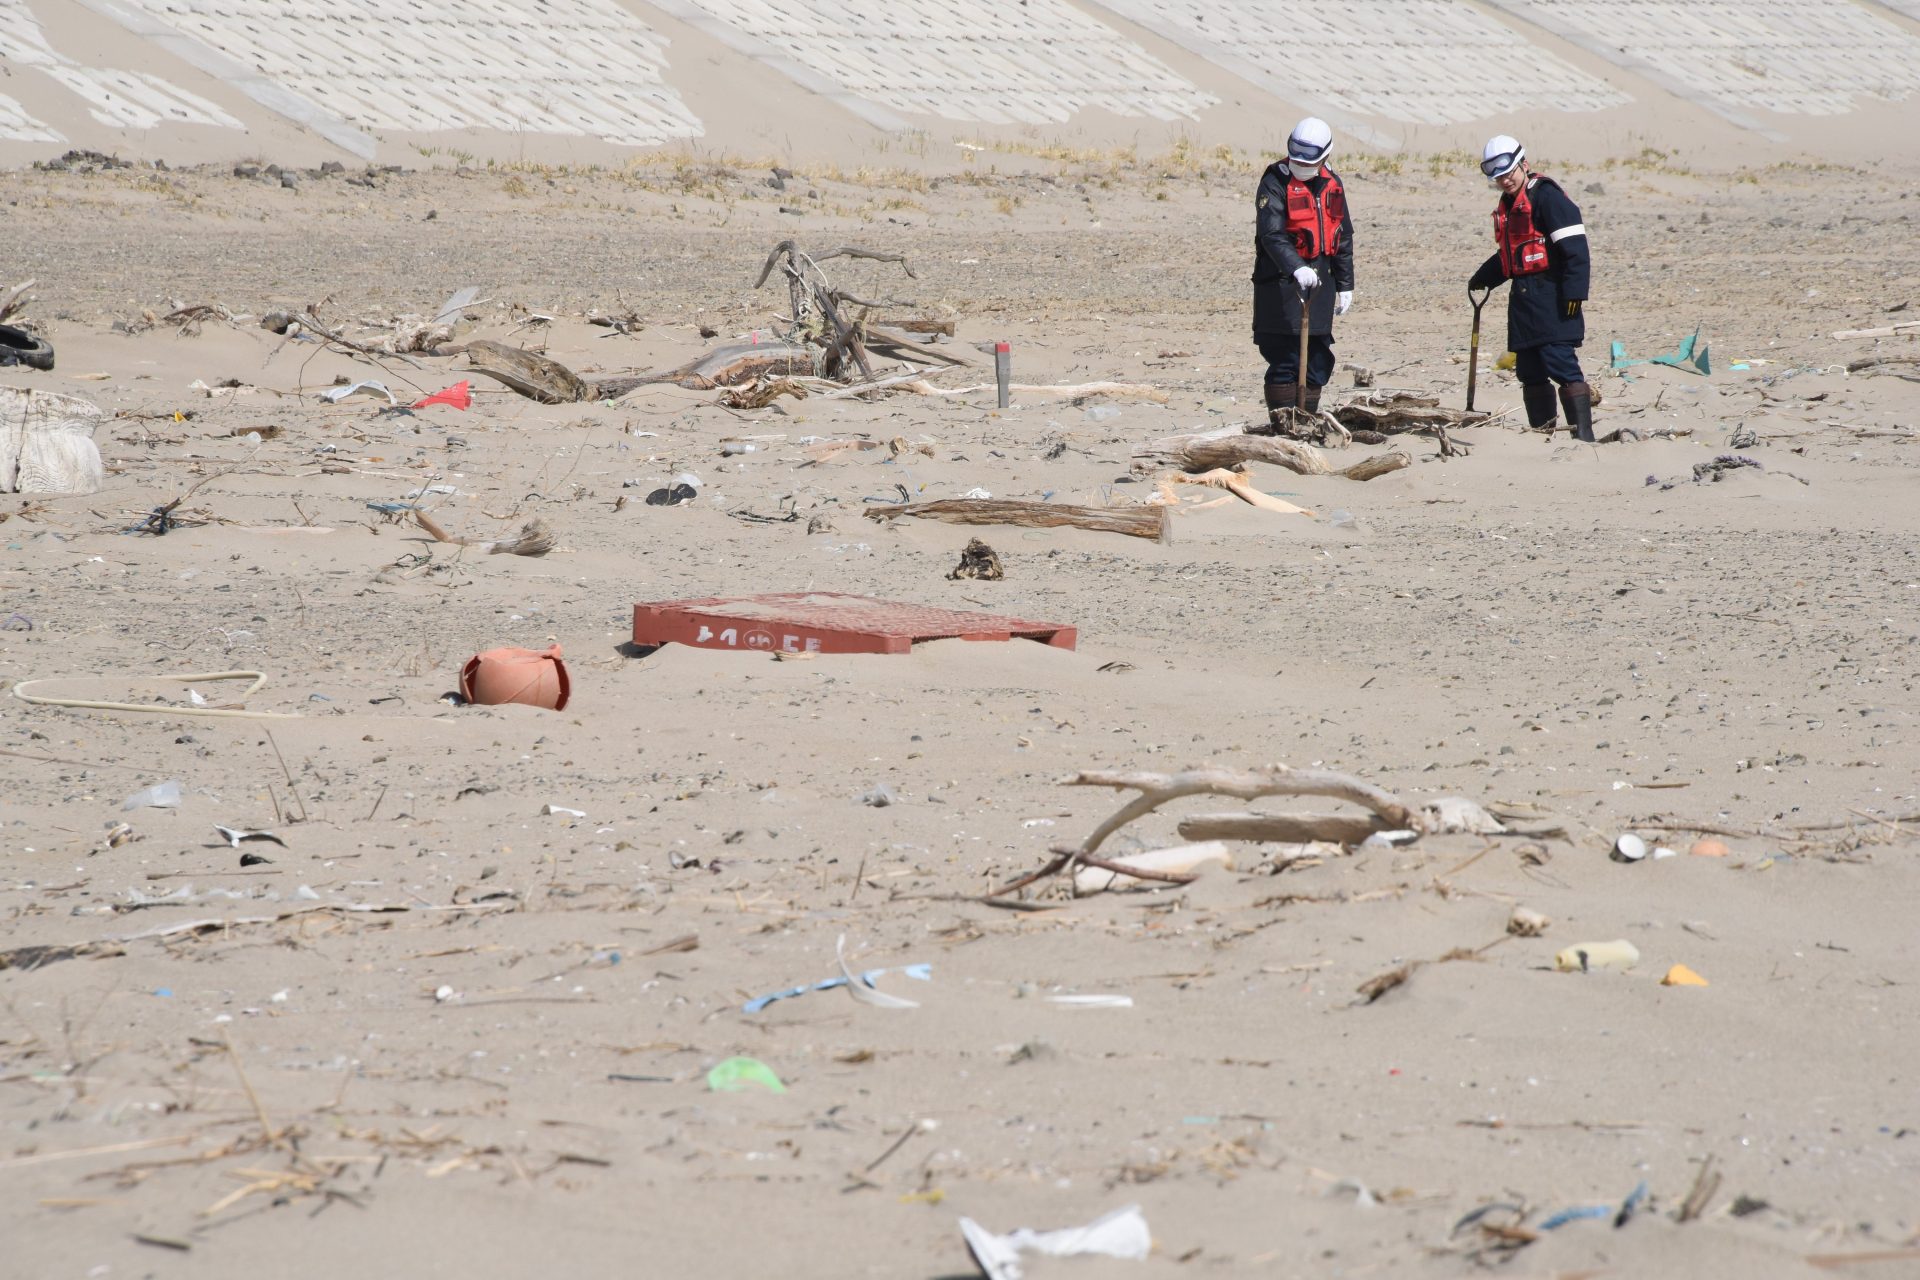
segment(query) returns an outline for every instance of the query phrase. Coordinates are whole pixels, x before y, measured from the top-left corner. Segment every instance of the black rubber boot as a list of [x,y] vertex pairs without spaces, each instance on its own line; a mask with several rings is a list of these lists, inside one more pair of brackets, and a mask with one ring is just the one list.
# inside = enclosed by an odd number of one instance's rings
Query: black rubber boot
[[1551,384],[1522,386],[1523,400],[1530,429],[1545,431],[1550,439],[1554,433],[1559,421],[1554,390]]
[[1568,422],[1577,441],[1592,443],[1596,440],[1592,425],[1592,398],[1590,386],[1586,382],[1567,383],[1560,391],[1560,399]]
[[1323,387],[1308,384],[1306,395],[1306,411],[1310,414],[1318,414]]
[[1289,411],[1294,410],[1296,398],[1296,384],[1286,383],[1265,383],[1265,401],[1268,414],[1268,422],[1264,434],[1274,435],[1285,434],[1290,425]]

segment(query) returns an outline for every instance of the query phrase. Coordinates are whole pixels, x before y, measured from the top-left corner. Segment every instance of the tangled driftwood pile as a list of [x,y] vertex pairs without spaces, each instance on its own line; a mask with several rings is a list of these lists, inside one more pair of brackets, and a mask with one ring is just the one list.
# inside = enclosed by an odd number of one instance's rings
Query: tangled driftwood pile
[[1312,796],[1348,802],[1366,811],[1362,814],[1332,813],[1205,815],[1183,821],[1178,828],[1183,839],[1198,841],[1234,840],[1353,846],[1377,834],[1411,843],[1426,835],[1462,832],[1487,835],[1505,832],[1504,826],[1480,805],[1459,797],[1443,797],[1416,808],[1374,784],[1348,774],[1325,770],[1298,770],[1278,764],[1252,770],[1200,769],[1175,774],[1129,771],[1083,771],[1061,780],[1063,785],[1106,787],[1140,793],[1101,823],[1078,847],[1053,849],[1049,863],[994,890],[997,898],[1063,873],[1076,894],[1081,890],[1077,869],[1092,867],[1134,880],[1181,884],[1196,878],[1191,871],[1154,869],[1152,853],[1114,861],[1097,856],[1101,847],[1115,832],[1178,799],[1198,795],[1221,795],[1247,801],[1276,796]]

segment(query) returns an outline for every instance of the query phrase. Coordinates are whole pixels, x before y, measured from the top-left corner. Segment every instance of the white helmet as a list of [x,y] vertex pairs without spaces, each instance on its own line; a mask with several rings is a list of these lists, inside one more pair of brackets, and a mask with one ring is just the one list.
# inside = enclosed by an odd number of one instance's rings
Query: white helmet
[[1332,132],[1327,123],[1316,117],[1309,117],[1300,121],[1289,136],[1287,150],[1290,164],[1314,169],[1322,165],[1332,149]]
[[1524,148],[1513,136],[1498,135],[1486,142],[1480,167],[1483,174],[1490,179],[1497,179],[1511,172],[1526,160]]

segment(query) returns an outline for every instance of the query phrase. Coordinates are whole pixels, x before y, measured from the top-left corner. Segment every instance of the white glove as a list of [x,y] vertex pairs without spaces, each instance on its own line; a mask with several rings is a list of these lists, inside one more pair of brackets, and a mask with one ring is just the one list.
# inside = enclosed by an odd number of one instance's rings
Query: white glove
[[1354,295],[1353,290],[1336,292],[1335,303],[1335,316],[1345,315],[1351,308]]
[[1319,278],[1313,268],[1304,265],[1295,271],[1294,277],[1299,288],[1304,291],[1314,288],[1319,284]]

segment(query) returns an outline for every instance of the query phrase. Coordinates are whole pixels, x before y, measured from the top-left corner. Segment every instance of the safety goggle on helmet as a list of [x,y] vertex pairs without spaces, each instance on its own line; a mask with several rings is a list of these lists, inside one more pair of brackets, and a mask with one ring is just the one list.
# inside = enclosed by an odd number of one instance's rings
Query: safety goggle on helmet
[[1494,138],[1486,144],[1480,166],[1483,175],[1490,179],[1497,179],[1510,173],[1525,160],[1524,147],[1511,137],[1503,135]]
[[1310,117],[1298,123],[1288,138],[1287,153],[1290,162],[1306,167],[1314,167],[1322,165],[1331,151],[1333,141],[1330,127],[1318,118]]

